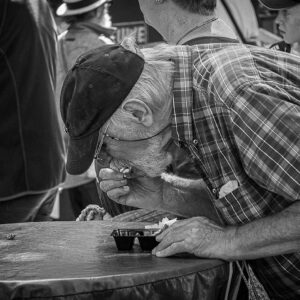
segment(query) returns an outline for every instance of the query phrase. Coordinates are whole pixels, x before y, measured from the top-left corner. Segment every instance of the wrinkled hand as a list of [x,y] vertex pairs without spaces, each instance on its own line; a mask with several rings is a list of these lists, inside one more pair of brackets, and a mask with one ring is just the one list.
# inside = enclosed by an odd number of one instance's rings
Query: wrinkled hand
[[96,205],[90,204],[92,205],[88,205],[85,209],[84,208],[81,212],[76,221],[92,221],[103,220],[104,216],[106,213],[105,209]]
[[164,257],[186,252],[201,257],[226,259],[227,255],[229,242],[228,237],[228,229],[222,227],[204,217],[194,217],[186,220],[178,221],[172,225],[156,237],[156,240],[160,242],[158,246],[151,252],[158,257]]
[[158,177],[154,178],[146,177],[142,176],[134,178],[128,179],[124,178],[124,174],[118,171],[108,168],[104,168],[99,171],[99,177],[101,178],[100,185],[100,189],[107,194],[110,199],[118,203],[125,205],[142,208],[149,209],[159,209],[162,202],[162,179]]

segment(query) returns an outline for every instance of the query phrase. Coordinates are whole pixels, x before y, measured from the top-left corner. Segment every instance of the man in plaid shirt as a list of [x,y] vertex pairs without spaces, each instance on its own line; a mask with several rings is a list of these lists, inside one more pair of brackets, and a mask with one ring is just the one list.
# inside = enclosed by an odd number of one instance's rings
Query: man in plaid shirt
[[[299,299],[300,293],[300,123],[300,63],[298,58],[288,54],[237,43],[215,43],[192,46],[171,46],[163,45],[157,48],[138,50],[127,39],[124,45],[105,46],[84,55],[78,60],[64,83],[61,100],[62,116],[70,137],[68,153],[67,171],[74,175],[84,172],[90,165],[94,157],[104,166],[99,172],[100,187],[112,200],[127,205],[170,212],[187,218],[177,222],[158,236],[159,245],[153,250],[153,254],[162,257],[184,252],[188,252],[200,257],[218,258],[230,261],[246,260],[250,265],[272,299]],[[177,146],[183,147],[193,160],[206,187],[211,193],[197,187],[198,181],[182,179],[168,173],[168,167],[172,162],[172,149]],[[202,204],[211,200],[221,219],[218,223],[205,217]]]

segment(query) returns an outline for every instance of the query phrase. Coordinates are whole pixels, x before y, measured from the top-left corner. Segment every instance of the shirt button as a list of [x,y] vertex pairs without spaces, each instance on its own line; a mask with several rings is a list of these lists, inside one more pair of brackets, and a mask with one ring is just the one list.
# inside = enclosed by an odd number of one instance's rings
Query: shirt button
[[215,195],[217,194],[217,189],[213,188],[215,189],[212,189],[212,193]]
[[194,139],[193,142],[194,145],[197,145],[198,144],[198,140],[196,139]]

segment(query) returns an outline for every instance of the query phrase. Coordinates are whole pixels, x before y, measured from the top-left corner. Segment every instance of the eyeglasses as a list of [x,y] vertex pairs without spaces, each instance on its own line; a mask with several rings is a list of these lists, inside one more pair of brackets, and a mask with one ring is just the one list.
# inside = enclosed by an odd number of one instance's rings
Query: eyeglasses
[[101,159],[99,155],[101,151],[102,145],[103,147],[104,139],[107,135],[108,137],[107,131],[110,124],[110,122],[108,122],[106,127],[103,133],[101,135],[101,131],[99,131],[99,133],[96,149],[94,157],[95,160],[101,161]]
[[114,137],[106,133],[110,124],[110,122],[108,122],[106,127],[102,134],[100,130],[99,133],[99,135],[95,153],[94,158],[95,159],[101,162],[102,157],[100,157],[100,155],[101,149],[103,145],[105,137],[106,137],[119,142],[138,142],[148,140],[153,138],[161,134],[162,133],[172,125],[170,124],[169,124],[161,130],[152,136],[145,138],[132,140],[128,140],[120,139],[116,137]]

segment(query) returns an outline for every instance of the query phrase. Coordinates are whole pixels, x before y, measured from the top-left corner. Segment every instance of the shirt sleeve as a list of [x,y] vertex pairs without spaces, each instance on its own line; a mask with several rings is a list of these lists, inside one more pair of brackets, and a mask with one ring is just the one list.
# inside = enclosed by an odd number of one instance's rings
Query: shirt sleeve
[[235,95],[232,95],[231,115],[233,123],[233,132],[243,166],[247,174],[261,186],[270,191],[292,200],[300,200],[300,89],[293,86],[276,86],[263,82],[257,82],[246,85],[242,88],[235,91]]

